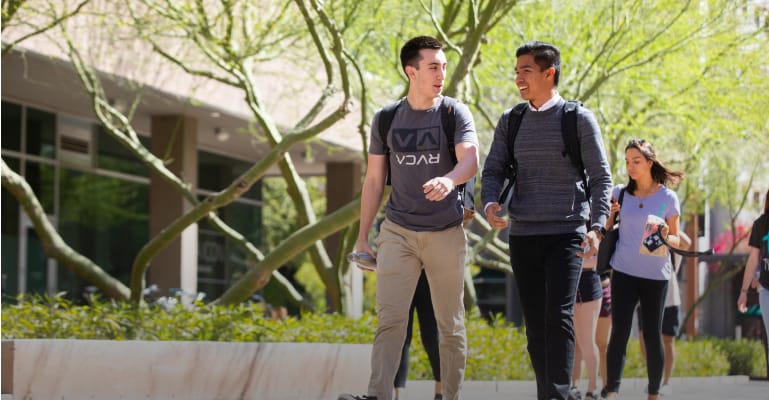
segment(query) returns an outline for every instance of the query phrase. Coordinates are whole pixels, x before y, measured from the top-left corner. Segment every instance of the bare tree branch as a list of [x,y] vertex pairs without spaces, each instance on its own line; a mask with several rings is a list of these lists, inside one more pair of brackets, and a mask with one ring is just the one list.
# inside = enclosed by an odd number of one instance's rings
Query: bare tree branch
[[[11,50],[20,43],[30,38],[41,34],[60,25],[66,20],[80,13],[83,7],[91,1],[89,0],[82,0],[72,11],[66,12],[60,16],[56,16],[54,10],[54,19],[48,23],[18,38],[9,43],[3,43],[2,56],[4,56]],[[3,1],[2,28],[3,32],[7,26],[10,19],[14,17],[18,11],[20,7],[24,5],[27,1],[16,1],[10,0],[8,2]],[[8,12],[6,16],[6,8]]]
[[0,160],[1,164],[0,169],[2,176],[2,186],[14,196],[29,217],[41,242],[46,255],[56,260],[84,280],[91,283],[113,299],[126,300],[130,297],[129,289],[122,283],[108,274],[101,268],[89,259],[83,256],[70,247],[58,233],[47,217],[45,211],[35,195],[33,190],[22,177],[13,171],[4,161]]

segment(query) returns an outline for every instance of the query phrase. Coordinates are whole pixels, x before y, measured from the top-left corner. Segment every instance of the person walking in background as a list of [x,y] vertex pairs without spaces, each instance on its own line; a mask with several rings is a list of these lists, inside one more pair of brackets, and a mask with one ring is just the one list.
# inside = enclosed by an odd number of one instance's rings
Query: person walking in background
[[[679,226],[680,206],[676,193],[668,188],[666,184],[677,184],[685,175],[681,172],[670,170],[659,160],[652,146],[647,140],[630,140],[625,149],[625,160],[629,181],[626,187],[619,185],[613,189],[610,222],[612,226],[618,212],[622,221],[619,225],[619,239],[610,262],[612,269],[612,331],[607,353],[607,381],[602,393],[603,398],[616,398],[619,391],[626,358],[626,349],[631,330],[634,311],[639,300],[642,308],[641,318],[645,329],[644,339],[647,353],[648,399],[654,400],[658,398],[664,365],[664,353],[661,334],[661,323],[668,283],[673,274],[673,268],[666,245],[662,245],[661,236],[673,247],[679,246]],[[621,208],[617,201],[621,190],[625,191]]]
[[583,398],[577,386],[582,374],[581,363],[585,362],[587,373],[588,383],[584,398],[586,400],[598,400],[597,383],[598,370],[600,361],[598,347],[596,343],[596,330],[602,303],[602,291],[600,278],[596,270],[596,256],[584,260],[577,291],[574,315],[574,326],[576,346],[572,378],[572,386],[570,394],[570,400],[579,400]]
[[763,212],[753,223],[748,243],[749,245],[749,253],[743,276],[740,292],[737,302],[738,310],[744,314],[747,310],[747,293],[751,286],[757,288],[759,296],[759,303],[764,325],[766,337],[769,337],[769,252],[767,248],[769,244],[769,190],[767,190],[764,201],[764,205]]
[[[507,227],[508,221],[498,214],[502,209],[499,198],[510,166],[517,175],[507,210],[510,217],[509,242],[510,260],[520,296],[528,343],[527,347],[536,377],[538,399],[568,399],[575,348],[573,316],[577,286],[582,266],[582,259],[595,255],[610,208],[611,176],[598,124],[593,113],[581,105],[575,108],[579,153],[584,169],[576,167],[565,145],[562,122],[568,104],[557,92],[561,68],[560,51],[555,45],[541,42],[529,42],[516,50],[516,84],[525,103],[505,111],[498,122],[482,174],[482,199],[486,218],[494,229]],[[520,110],[522,114],[516,132],[509,131],[511,112]],[[590,179],[589,199],[582,174]]]
[[401,355],[401,360],[395,378],[395,400],[399,400],[401,392],[405,389],[409,370],[409,362],[410,349],[413,333],[413,319],[415,310],[419,319],[420,337],[425,351],[429,360],[435,384],[435,393],[434,400],[442,400],[440,370],[439,345],[439,335],[431,298],[429,285],[424,271],[421,272],[409,313],[406,336]]
[[596,326],[596,334],[595,338],[596,344],[599,350],[599,369],[602,382],[600,387],[605,387],[607,380],[606,359],[607,349],[612,327],[611,320],[612,307],[611,306],[611,295],[610,272],[605,272],[600,274],[602,293],[602,297],[598,320]]
[[[659,393],[663,396],[672,396],[672,391],[669,382],[673,369],[675,361],[675,340],[678,334],[680,325],[679,310],[680,312],[681,299],[677,275],[684,258],[671,253],[671,261],[674,267],[673,274],[669,282],[666,297],[661,329],[663,341],[664,353],[664,368],[662,384]],[[646,359],[646,351],[643,338],[643,321],[640,317],[642,313],[639,307],[638,318],[639,340],[641,352],[644,359]],[[688,249],[691,245],[691,240],[685,232],[679,231],[680,243],[684,245],[682,249]]]
[[[393,386],[405,339],[410,307],[420,274],[424,270],[431,291],[433,307],[441,339],[439,347],[442,394],[445,400],[458,400],[464,376],[466,357],[466,335],[463,300],[466,239],[462,224],[464,213],[462,203],[457,187],[475,176],[478,166],[478,142],[473,120],[468,107],[455,101],[454,152],[457,160],[454,164],[442,123],[442,103],[449,100],[441,95],[446,74],[447,61],[440,42],[434,38],[423,36],[410,39],[400,50],[401,65],[409,80],[408,95],[398,103],[389,132],[378,133],[378,120],[381,110],[373,117],[368,162],[361,197],[360,228],[354,251],[376,258],[376,306],[378,322],[372,350],[370,378],[366,395],[341,394],[339,400],[392,400]],[[385,208],[385,219],[376,240],[378,255],[373,251],[368,241],[369,232],[381,203],[388,174],[392,189]]]

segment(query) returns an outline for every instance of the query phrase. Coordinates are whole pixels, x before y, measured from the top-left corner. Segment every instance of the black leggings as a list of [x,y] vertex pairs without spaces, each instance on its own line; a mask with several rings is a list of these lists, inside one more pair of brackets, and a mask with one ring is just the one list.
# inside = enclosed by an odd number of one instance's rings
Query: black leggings
[[643,335],[647,357],[648,393],[652,395],[658,394],[664,370],[664,351],[661,330],[662,318],[668,281],[662,280],[651,280],[628,275],[615,270],[611,278],[612,320],[612,330],[607,351],[607,380],[605,391],[618,393],[626,359],[626,349],[631,330],[634,312],[637,304],[640,300],[642,312],[640,317],[643,321],[644,331]]
[[431,365],[434,379],[438,383],[440,379],[439,336],[428,283],[424,269],[420,276],[411,305],[405,342],[402,350],[402,354],[400,364],[394,380],[394,387],[399,388],[404,388],[407,380],[409,365],[409,348],[412,340],[413,320],[414,312],[416,308],[419,320],[421,340]]

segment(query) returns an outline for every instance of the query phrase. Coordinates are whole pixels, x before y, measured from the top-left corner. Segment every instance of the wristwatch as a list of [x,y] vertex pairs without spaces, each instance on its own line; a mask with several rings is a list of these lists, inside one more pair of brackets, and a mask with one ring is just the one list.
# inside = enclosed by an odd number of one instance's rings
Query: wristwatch
[[601,227],[591,229],[594,231],[598,234],[599,239],[601,239],[604,237],[606,233],[606,229],[605,228],[601,226]]

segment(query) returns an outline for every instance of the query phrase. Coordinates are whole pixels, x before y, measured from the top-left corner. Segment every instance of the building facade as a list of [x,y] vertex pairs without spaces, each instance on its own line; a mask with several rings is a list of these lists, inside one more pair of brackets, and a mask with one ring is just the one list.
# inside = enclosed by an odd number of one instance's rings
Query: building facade
[[[69,61],[29,49],[19,49],[2,58],[2,158],[8,167],[23,177],[35,192],[48,218],[67,244],[128,286],[134,259],[144,245],[171,222],[193,207],[178,190],[166,182],[107,132],[95,116],[88,96]],[[254,139],[252,118],[236,110],[213,106],[150,87],[144,87],[132,123],[144,146],[169,163],[165,166],[188,184],[196,197],[200,200],[225,188],[270,150],[266,142]],[[155,284],[163,295],[176,288],[189,293],[205,292],[208,299],[216,298],[248,269],[245,254],[203,219],[186,229],[182,235],[152,260],[147,277],[148,285]],[[63,292],[75,300],[91,290],[87,283],[46,255],[29,218],[8,190],[2,190],[2,290],[5,299],[24,293],[52,294]],[[354,197],[360,185],[361,156],[357,150],[320,140],[311,144],[298,146],[289,152],[300,175],[326,176],[329,195],[328,206],[341,206]],[[258,247],[262,239],[262,185],[260,181],[232,203],[218,210],[219,217]],[[104,85],[116,106],[133,100],[132,83],[118,76],[102,74]],[[274,167],[270,174],[274,176],[280,172]]]

